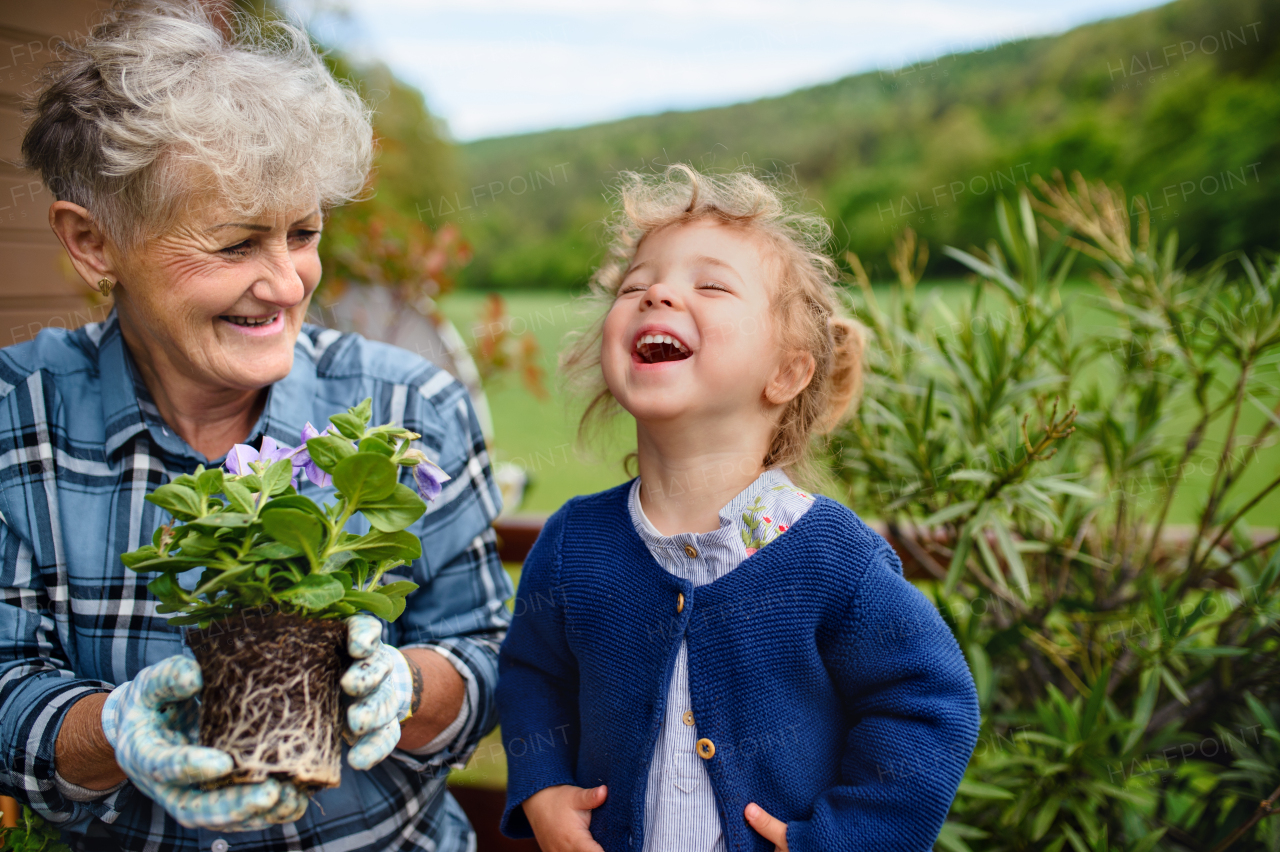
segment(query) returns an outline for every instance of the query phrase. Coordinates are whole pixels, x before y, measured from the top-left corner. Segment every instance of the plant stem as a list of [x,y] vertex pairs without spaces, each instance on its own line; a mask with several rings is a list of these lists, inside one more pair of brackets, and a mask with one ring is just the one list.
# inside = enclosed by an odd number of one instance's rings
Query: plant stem
[[1280,811],[1280,809],[1273,806],[1280,797],[1280,787],[1277,787],[1268,797],[1261,802],[1250,819],[1211,850],[1211,852],[1223,852],[1230,847],[1263,818]]

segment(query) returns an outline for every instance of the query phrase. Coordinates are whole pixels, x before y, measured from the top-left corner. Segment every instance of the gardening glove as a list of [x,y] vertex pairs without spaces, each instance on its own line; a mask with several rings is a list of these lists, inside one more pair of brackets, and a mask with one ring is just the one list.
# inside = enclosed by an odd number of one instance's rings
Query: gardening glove
[[308,800],[293,784],[272,779],[256,784],[234,784],[208,792],[197,785],[227,776],[234,768],[232,756],[220,750],[197,745],[199,710],[197,697],[203,685],[199,663],[184,656],[172,656],[139,672],[135,679],[120,685],[110,693],[102,709],[102,729],[115,753],[116,761],[132,783],[185,827],[227,831],[260,830],[270,825],[295,821],[304,814]]
[[344,736],[351,747],[347,760],[354,769],[367,770],[387,757],[396,746],[401,736],[400,723],[410,716],[414,692],[413,676],[404,655],[397,649],[381,642],[382,623],[374,617],[361,614],[345,619],[348,630],[348,653],[355,660],[340,679],[342,691],[355,700],[347,707]]

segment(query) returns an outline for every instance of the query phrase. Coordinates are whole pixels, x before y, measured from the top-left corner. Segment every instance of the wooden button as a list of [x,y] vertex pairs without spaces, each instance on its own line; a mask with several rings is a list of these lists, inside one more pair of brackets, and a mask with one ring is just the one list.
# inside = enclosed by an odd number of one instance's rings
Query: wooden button
[[688,558],[696,558],[698,554],[696,549],[690,544],[686,544],[684,547],[684,550]]
[[706,738],[700,738],[696,744],[696,749],[699,756],[704,759],[709,760],[715,755],[715,746],[713,742]]
[[694,718],[693,714],[691,710],[687,710],[683,715],[682,719],[684,724],[687,726],[692,726],[694,723]]
[[685,599],[682,593],[679,592],[677,602],[677,613],[681,613],[683,610],[685,602]]

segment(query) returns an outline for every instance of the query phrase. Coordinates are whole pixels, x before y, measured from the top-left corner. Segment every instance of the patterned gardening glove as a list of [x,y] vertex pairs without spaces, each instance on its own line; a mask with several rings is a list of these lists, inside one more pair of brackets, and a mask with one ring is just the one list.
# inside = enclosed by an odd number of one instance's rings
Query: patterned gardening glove
[[305,811],[309,800],[290,783],[273,780],[251,785],[231,785],[214,791],[202,791],[198,784],[224,777],[233,770],[233,758],[221,750],[198,746],[198,695],[203,685],[199,663],[184,656],[172,656],[139,672],[135,679],[120,685],[110,693],[102,709],[102,728],[121,768],[132,783],[186,828],[202,828],[220,831],[248,831],[297,820]]
[[403,654],[397,649],[381,642],[382,623],[372,616],[360,614],[345,619],[348,630],[348,652],[354,661],[340,680],[343,691],[354,699],[347,708],[344,736],[351,747],[347,760],[354,769],[367,770],[383,760],[393,751],[401,736],[400,723],[410,716],[415,687],[411,670]]

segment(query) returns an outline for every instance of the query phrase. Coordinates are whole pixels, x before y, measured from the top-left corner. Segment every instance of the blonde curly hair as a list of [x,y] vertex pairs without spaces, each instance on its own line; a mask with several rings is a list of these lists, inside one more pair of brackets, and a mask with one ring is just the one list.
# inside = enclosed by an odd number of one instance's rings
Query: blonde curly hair
[[829,431],[852,414],[861,393],[865,336],[858,322],[840,315],[839,271],[823,249],[832,236],[830,226],[821,216],[801,212],[794,199],[746,169],[720,174],[704,174],[685,164],[675,164],[658,175],[624,171],[614,192],[614,212],[608,223],[611,237],[605,260],[591,280],[589,299],[597,316],[593,324],[573,340],[561,358],[561,368],[569,384],[589,399],[579,426],[580,439],[620,410],[605,383],[600,367],[603,322],[639,246],[646,236],[670,226],[707,220],[746,231],[762,239],[776,260],[777,277],[771,301],[783,350],[810,353],[815,370],[809,384],[785,406],[762,463],[765,468],[781,468],[798,481],[808,483],[823,479],[816,469],[813,436]]

